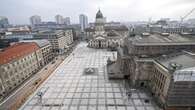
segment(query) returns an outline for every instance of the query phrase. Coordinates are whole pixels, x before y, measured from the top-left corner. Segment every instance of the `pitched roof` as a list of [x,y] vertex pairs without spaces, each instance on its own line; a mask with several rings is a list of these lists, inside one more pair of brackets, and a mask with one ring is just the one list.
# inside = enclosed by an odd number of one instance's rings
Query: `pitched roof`
[[22,42],[23,43],[17,43],[4,49],[1,53],[0,51],[0,64],[4,64],[9,63],[9,62],[23,57],[39,49],[39,46],[35,43],[34,42],[30,43],[26,43]]

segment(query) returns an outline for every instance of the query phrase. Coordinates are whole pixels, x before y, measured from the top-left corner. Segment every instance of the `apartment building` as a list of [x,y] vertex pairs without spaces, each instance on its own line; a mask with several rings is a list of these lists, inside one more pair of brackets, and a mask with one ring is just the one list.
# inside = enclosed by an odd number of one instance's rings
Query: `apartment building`
[[67,46],[72,44],[73,42],[73,29],[69,28],[70,29],[65,29],[64,31],[64,35],[66,40],[66,44]]
[[34,35],[33,36],[34,39],[45,39],[49,41],[52,47],[53,52],[56,54],[63,54],[66,50],[68,47],[68,45],[72,44],[73,40],[73,33],[71,29],[66,29],[68,30],[62,30],[50,31],[46,31],[40,32]]
[[52,49],[52,47],[49,41],[44,39],[39,39],[41,40],[23,40],[19,42],[32,42],[36,43],[39,47],[42,54],[43,60],[41,64],[41,66],[42,66],[49,63],[53,58],[54,56]]
[[55,54],[59,54],[64,53],[64,51],[66,47],[66,38],[64,36],[64,32],[60,30],[56,31],[46,31],[40,32],[34,35],[33,34],[33,38],[38,39],[45,39],[49,41],[52,47],[52,49],[54,53]]
[[42,55],[40,49],[39,51],[39,46],[35,43],[18,43],[3,49],[0,53],[0,72],[1,70],[0,79],[0,99],[4,96],[8,94],[15,88],[25,80],[33,74],[34,74],[39,70],[39,66],[42,62]]

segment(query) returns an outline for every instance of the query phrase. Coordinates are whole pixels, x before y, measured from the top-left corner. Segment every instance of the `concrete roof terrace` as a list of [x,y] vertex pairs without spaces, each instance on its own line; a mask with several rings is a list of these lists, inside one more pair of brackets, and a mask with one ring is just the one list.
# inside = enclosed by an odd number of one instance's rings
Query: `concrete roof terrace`
[[195,45],[195,37],[191,36],[192,37],[187,36],[183,36],[176,34],[170,34],[165,36],[164,34],[164,36],[159,34],[151,34],[147,36],[145,36],[137,35],[133,37],[129,37],[128,40],[133,42],[131,43],[134,45],[141,45],[139,46],[145,45]]

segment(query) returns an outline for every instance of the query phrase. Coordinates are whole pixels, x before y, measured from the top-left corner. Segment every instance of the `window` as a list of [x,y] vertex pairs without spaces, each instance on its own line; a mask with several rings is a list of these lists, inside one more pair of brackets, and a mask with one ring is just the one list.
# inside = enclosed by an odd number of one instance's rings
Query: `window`
[[[6,79],[10,78],[9,77],[7,73],[8,72],[4,72],[3,78],[4,77]],[[10,71],[10,73],[11,73],[11,72]]]
[[7,69],[9,70],[11,65],[12,64],[8,64]]
[[14,72],[12,71],[9,72],[10,76],[12,76]]
[[2,67],[6,72],[7,68],[6,66],[2,66]]
[[3,86],[0,82],[0,91],[3,91]]
[[15,71],[16,74],[18,72],[16,68]]

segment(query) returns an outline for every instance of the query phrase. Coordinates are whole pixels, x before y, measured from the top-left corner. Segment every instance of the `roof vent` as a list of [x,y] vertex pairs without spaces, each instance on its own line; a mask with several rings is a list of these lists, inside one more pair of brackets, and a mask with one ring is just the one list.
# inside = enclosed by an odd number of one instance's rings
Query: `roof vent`
[[150,36],[150,33],[142,33],[142,36]]
[[169,33],[161,33],[162,36],[169,36]]
[[176,70],[181,69],[182,65],[175,62],[170,62],[169,65],[169,67],[168,67],[170,71],[174,71],[173,72]]

